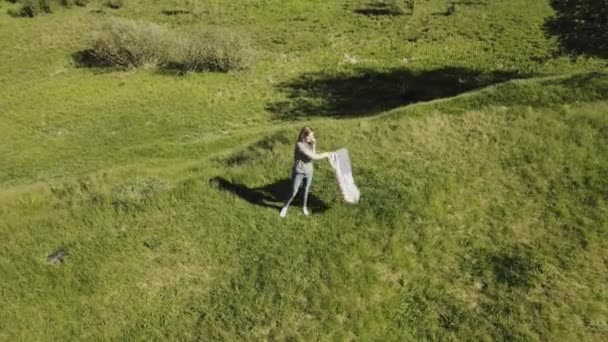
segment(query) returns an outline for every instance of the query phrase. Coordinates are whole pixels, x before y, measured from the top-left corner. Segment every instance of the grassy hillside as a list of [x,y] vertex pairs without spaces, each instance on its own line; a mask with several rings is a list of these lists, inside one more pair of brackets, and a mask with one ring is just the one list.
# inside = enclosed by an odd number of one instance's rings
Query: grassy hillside
[[[189,8],[181,1],[126,1],[122,9],[112,10],[93,2],[85,8],[57,9],[51,14],[30,19],[0,16],[0,73],[3,135],[0,139],[1,153],[10,167],[1,169],[0,182],[13,184],[91,170],[140,159],[130,151],[135,146],[161,143],[192,142],[215,138],[236,130],[273,125],[278,121],[332,115],[370,115],[408,103],[453,95],[507,79],[602,69],[607,64],[600,60],[586,59],[550,58],[556,47],[541,31],[544,18],[552,13],[544,1],[520,1],[525,7],[507,0],[460,4],[453,16],[436,15],[444,9],[444,0],[419,1],[414,15],[391,16],[359,14],[356,10],[367,8],[366,1],[252,1],[244,2],[198,1],[193,11],[197,14],[166,15],[167,11]],[[199,74],[177,77],[153,70],[123,72],[79,67],[72,55],[89,48],[89,33],[110,15],[157,22],[176,29],[197,24],[227,27],[251,37],[259,60],[249,72],[225,74]],[[2,1],[0,12],[16,5]],[[318,98],[326,94],[350,98]]]
[[[177,1],[128,1],[116,11],[96,2],[32,18],[16,18],[2,12],[19,5],[0,1],[0,253],[0,340],[110,339],[141,340],[327,339],[346,340],[604,340],[608,338],[608,245],[608,76],[605,59],[555,56],[555,41],[544,36],[541,27],[551,12],[545,1],[499,1],[457,2],[455,14],[447,16],[443,0],[417,1],[413,14],[393,15],[377,4],[365,1],[206,1],[189,3]],[[73,57],[90,47],[89,33],[110,15],[145,20],[178,30],[197,25],[228,28],[249,38],[257,53],[253,68],[236,72],[179,75],[152,68],[125,70],[84,67]],[[357,206],[341,204],[329,165],[318,162],[311,202],[312,217],[304,217],[296,205],[282,221],[277,212],[286,192],[294,137],[302,124],[312,124],[324,151],[348,146],[363,199]],[[50,265],[46,257],[60,247],[68,253],[63,263]]]

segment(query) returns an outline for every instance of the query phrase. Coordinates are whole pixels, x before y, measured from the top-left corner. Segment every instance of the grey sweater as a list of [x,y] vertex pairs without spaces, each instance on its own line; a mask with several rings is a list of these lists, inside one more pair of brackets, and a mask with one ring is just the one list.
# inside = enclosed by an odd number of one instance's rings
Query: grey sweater
[[313,161],[316,160],[322,159],[325,157],[321,154],[317,154],[315,150],[315,145],[310,145],[306,143],[302,142],[297,142],[295,148],[294,155],[294,159],[293,172],[296,173],[311,175],[313,172]]

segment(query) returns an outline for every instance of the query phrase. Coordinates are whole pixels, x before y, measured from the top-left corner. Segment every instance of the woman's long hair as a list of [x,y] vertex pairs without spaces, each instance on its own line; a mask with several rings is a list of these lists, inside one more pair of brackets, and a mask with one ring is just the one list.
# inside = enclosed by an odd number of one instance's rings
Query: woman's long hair
[[308,127],[309,126],[304,126],[300,131],[299,135],[298,136],[298,142],[305,142],[305,138],[309,136],[313,132],[312,128]]

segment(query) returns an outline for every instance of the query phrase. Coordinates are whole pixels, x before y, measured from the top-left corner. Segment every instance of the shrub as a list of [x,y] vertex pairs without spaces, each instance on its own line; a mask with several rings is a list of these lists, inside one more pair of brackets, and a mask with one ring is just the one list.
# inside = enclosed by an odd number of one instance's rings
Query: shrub
[[166,61],[167,53],[170,49],[170,34],[165,29],[158,25],[149,23],[137,22],[125,19],[113,18],[103,24],[101,28],[93,34],[91,54],[100,64],[109,66],[128,67],[126,68],[148,65],[163,65]]
[[74,4],[81,7],[85,7],[91,0],[74,0]]
[[104,5],[113,9],[118,9],[122,7],[123,5],[123,0],[106,0],[104,3]]
[[15,11],[11,11],[11,14],[14,15],[24,17],[34,17],[44,13],[50,13],[52,12],[50,4],[50,0],[25,0],[21,6]]
[[115,18],[104,23],[101,28],[93,33],[92,48],[78,53],[78,59],[88,66],[111,66],[132,68],[147,65],[164,66],[182,72],[218,71],[222,72],[247,68],[252,60],[252,52],[247,41],[240,36],[229,30],[208,30],[199,28],[178,34],[168,31],[159,25]]
[[252,54],[248,43],[240,36],[229,30],[204,30],[199,28],[185,33],[178,39],[177,43],[170,66],[184,72],[201,71],[219,71],[223,72],[247,68],[252,60]]

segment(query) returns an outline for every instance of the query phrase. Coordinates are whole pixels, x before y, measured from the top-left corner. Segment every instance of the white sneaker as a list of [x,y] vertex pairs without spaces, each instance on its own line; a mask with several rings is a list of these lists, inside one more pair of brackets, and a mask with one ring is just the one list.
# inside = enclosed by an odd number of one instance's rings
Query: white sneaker
[[280,217],[282,218],[286,217],[287,213],[288,207],[283,207],[280,212]]
[[309,216],[309,212],[307,208],[308,207],[303,207],[303,212],[305,216]]

